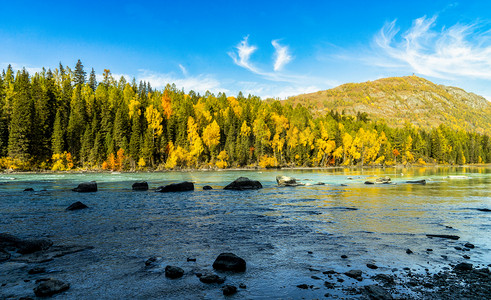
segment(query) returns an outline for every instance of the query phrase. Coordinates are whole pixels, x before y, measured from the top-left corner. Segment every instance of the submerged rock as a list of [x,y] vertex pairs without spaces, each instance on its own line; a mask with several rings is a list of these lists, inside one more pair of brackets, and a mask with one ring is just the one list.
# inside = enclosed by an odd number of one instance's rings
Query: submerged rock
[[3,262],[9,260],[11,256],[10,253],[7,252],[2,249],[0,249],[0,262]]
[[391,183],[391,178],[387,176],[384,177],[376,178],[375,183],[382,184],[387,184]]
[[184,270],[178,267],[174,266],[167,265],[165,268],[165,276],[172,279],[176,279],[182,277],[184,273]]
[[419,184],[424,185],[426,184],[426,180],[410,180],[412,181],[407,181],[404,183],[413,184]]
[[353,278],[359,280],[360,280],[362,275],[362,271],[360,270],[350,270],[350,271],[343,273],[347,276],[351,278]]
[[213,264],[213,268],[217,270],[226,271],[240,272],[244,272],[246,269],[246,261],[232,253],[221,253],[217,258]]
[[378,266],[374,265],[375,264],[368,263],[366,266],[371,269],[378,269]]
[[35,190],[32,188],[28,188],[24,189],[24,192],[32,192]]
[[223,288],[223,295],[227,296],[232,295],[236,293],[237,293],[237,287],[236,287],[232,285],[225,285]]
[[382,287],[378,285],[369,285],[364,287],[364,293],[371,299],[386,300],[393,299],[392,295],[386,290]]
[[170,184],[165,186],[161,186],[156,189],[156,192],[174,192],[193,191],[194,189],[194,185],[192,182],[184,181],[186,182],[176,183]]
[[84,209],[88,208],[88,206],[83,203],[79,201],[76,202],[67,207],[66,210],[70,211]]
[[295,186],[304,185],[302,184],[297,182],[295,178],[291,177],[278,175],[276,178],[276,179],[278,186]]
[[469,271],[473,269],[473,264],[469,263],[466,263],[465,262],[457,264],[454,268],[455,271]]
[[97,183],[94,181],[90,182],[87,182],[79,184],[77,188],[72,189],[72,191],[79,192],[97,192]]
[[15,250],[21,254],[28,254],[33,253],[39,251],[48,249],[53,243],[52,241],[47,239],[43,240],[44,239],[36,240],[23,240],[16,237],[12,235],[5,233],[0,233],[0,250],[7,249]]
[[140,182],[136,182],[132,184],[132,190],[139,191],[145,191],[149,189],[148,183],[146,181],[142,181]]
[[35,295],[39,297],[47,297],[68,290],[70,287],[70,285],[59,280],[51,278],[47,280],[40,283],[34,290]]
[[249,178],[244,177],[240,177],[236,179],[236,180],[224,187],[225,190],[247,190],[260,189],[262,188],[262,184],[258,181],[254,180],[250,180]]
[[456,240],[460,239],[460,237],[455,235],[447,235],[431,234],[426,234],[426,236],[431,238],[434,237],[447,239]]
[[215,274],[207,274],[199,277],[199,280],[204,283],[208,284],[215,283],[223,283],[225,280],[226,279]]
[[42,267],[35,267],[31,269],[28,272],[28,274],[33,275],[33,274],[37,274],[46,273],[46,269]]

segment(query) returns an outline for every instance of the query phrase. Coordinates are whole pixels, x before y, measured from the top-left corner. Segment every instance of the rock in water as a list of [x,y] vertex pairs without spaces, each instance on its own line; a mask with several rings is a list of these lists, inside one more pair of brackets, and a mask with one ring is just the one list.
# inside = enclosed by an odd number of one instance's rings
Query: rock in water
[[52,278],[48,280],[41,282],[34,290],[35,295],[39,297],[44,297],[51,296],[58,293],[65,291],[69,289],[70,285],[59,280],[53,279]]
[[239,257],[232,253],[221,253],[217,258],[213,264],[213,268],[217,270],[226,271],[240,272],[244,272],[246,269],[246,264],[245,260]]
[[207,185],[203,186],[202,190],[203,189],[204,190],[211,190],[214,188],[210,187],[212,186]]
[[278,175],[276,178],[276,179],[278,186],[297,186],[301,184],[297,183],[296,179],[292,177]]
[[347,276],[358,280],[362,275],[362,271],[360,270],[350,270],[350,271],[343,273]]
[[84,209],[89,207],[87,206],[83,203],[79,201],[78,201],[72,204],[68,207],[65,209],[69,211]]
[[393,298],[389,292],[382,287],[378,285],[369,285],[364,287],[365,291],[365,292],[369,298],[370,299],[375,299],[384,300],[393,299]]
[[165,186],[161,186],[156,189],[156,192],[176,192],[189,191],[193,191],[194,189],[194,184],[191,182],[190,182],[184,181],[186,182],[176,183],[170,184]]
[[236,293],[237,293],[237,287],[236,287],[232,285],[225,285],[223,288],[223,295],[227,296],[232,295]]
[[381,177],[376,179],[375,182],[376,183],[383,184],[387,184],[391,183],[391,178],[387,176],[383,177]]
[[426,236],[431,238],[434,237],[447,239],[456,240],[460,239],[460,237],[455,235],[447,235],[431,234],[426,234]]
[[178,267],[167,265],[165,269],[165,276],[169,278],[174,279],[182,277],[184,273],[184,270]]
[[143,181],[141,182],[136,182],[132,184],[132,190],[141,191],[145,191],[149,189],[148,184],[147,182]]
[[466,263],[465,262],[457,264],[454,268],[455,271],[469,271],[473,269],[473,264],[469,263]]
[[32,192],[35,190],[32,188],[28,188],[24,189],[24,192]]
[[262,188],[262,184],[258,181],[254,180],[251,180],[245,177],[240,177],[236,179],[236,180],[224,187],[225,190],[243,190],[260,189]]
[[424,180],[413,180],[407,181],[404,183],[413,184],[417,184],[426,185],[426,180],[422,179]]
[[72,191],[79,192],[97,192],[97,183],[94,181],[90,182],[88,182],[79,184],[77,188],[72,189]]
[[48,249],[53,243],[52,241],[47,239],[45,240],[22,240],[16,237],[9,234],[4,233],[0,233],[0,249],[11,248],[16,249],[18,253],[23,254],[28,254],[33,253],[39,251]]
[[224,278],[217,276],[219,275],[213,274],[207,274],[199,277],[199,280],[204,283],[208,284],[215,283],[222,283],[226,280]]

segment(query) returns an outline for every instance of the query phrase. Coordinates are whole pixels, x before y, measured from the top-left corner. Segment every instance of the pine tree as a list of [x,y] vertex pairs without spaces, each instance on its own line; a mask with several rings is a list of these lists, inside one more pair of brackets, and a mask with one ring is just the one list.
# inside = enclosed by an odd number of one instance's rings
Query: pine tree
[[96,91],[97,85],[96,75],[94,69],[92,68],[89,78],[89,82],[88,83],[90,87],[91,87],[94,92]]
[[84,102],[81,95],[81,85],[77,85],[73,91],[72,99],[70,103],[70,113],[67,131],[68,151],[74,156],[78,154],[81,148],[81,139],[84,133],[86,116],[85,111],[85,107]]
[[80,59],[79,59],[76,64],[74,74],[74,85],[82,85],[85,83],[86,79],[86,73],[83,69],[83,64],[82,64]]
[[26,162],[31,157],[32,147],[32,120],[34,112],[33,104],[31,98],[31,91],[30,89],[29,74],[24,68],[22,71],[18,71],[15,79],[14,88],[15,93],[14,97],[14,101],[12,104],[12,114],[10,126],[8,152],[10,157],[19,159]]

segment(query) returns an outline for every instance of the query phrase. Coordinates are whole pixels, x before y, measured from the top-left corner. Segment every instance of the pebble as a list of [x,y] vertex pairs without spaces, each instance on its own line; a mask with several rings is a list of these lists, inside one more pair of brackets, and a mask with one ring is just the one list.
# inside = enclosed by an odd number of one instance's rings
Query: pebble
[[346,255],[341,255],[341,258],[345,259],[349,257]]
[[408,249],[406,251],[407,254],[411,254],[414,252],[412,250]]
[[371,269],[378,269],[378,266],[377,266],[373,264],[368,263],[366,266]]

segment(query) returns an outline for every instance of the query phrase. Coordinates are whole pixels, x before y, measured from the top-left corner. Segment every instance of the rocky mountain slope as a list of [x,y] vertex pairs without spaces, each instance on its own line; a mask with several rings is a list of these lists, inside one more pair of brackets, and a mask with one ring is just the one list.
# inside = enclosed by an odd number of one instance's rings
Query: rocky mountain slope
[[435,84],[425,79],[413,75],[413,76],[387,78],[360,83],[347,83],[332,89],[288,98],[285,102],[293,105],[300,104],[311,108],[314,112],[321,114],[334,110],[339,112],[343,111],[347,114],[367,113],[370,119],[383,119],[391,126],[402,126],[408,121],[417,126],[424,128],[436,127],[443,123],[454,129],[459,129],[491,135],[491,102],[480,96],[465,91],[459,88]]

